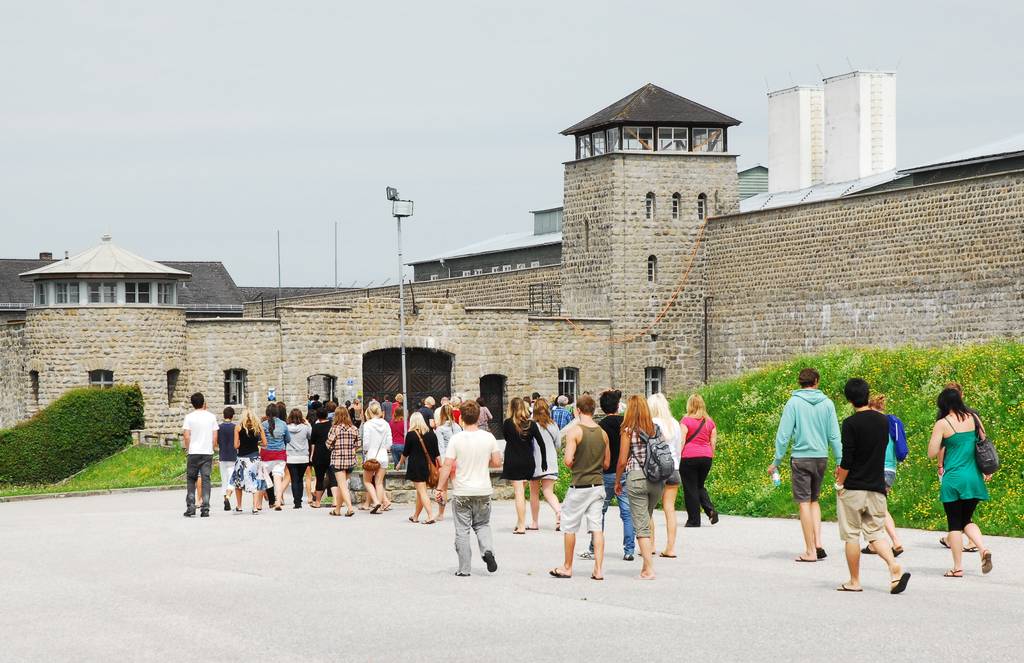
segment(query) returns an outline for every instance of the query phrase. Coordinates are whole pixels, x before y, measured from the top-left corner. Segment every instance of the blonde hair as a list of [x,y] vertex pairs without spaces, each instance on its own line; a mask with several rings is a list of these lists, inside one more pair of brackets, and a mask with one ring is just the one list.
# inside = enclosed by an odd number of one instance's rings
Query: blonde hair
[[430,431],[421,412],[415,412],[410,417],[408,423],[408,430],[420,433],[422,436]]
[[662,393],[656,393],[649,396],[647,400],[648,405],[652,418],[661,418],[669,421],[674,420],[670,407],[666,398]]
[[383,413],[379,403],[373,402],[364,412],[367,418],[379,418],[383,417]]
[[449,421],[454,423],[453,408],[450,404],[443,404],[440,409],[439,419],[438,426],[443,425]]
[[696,419],[703,419],[708,417],[705,401],[701,395],[695,393],[690,396],[687,401],[687,416]]
[[546,400],[539,398],[534,401],[534,410],[533,408],[534,421],[541,427],[546,427],[553,423],[550,414],[550,408]]
[[258,435],[262,427],[260,420],[251,409],[247,408],[243,412],[239,424],[240,428],[245,431],[250,435]]
[[528,408],[522,398],[516,397],[510,401],[509,408],[509,419],[511,419],[515,427],[520,433],[524,433],[529,429],[531,422]]
[[432,408],[433,408],[436,403],[435,399],[431,396],[427,396],[424,400],[423,402],[425,407]]
[[886,398],[885,394],[875,394],[870,397],[868,404],[870,408],[876,410],[880,412],[884,412],[886,404]]

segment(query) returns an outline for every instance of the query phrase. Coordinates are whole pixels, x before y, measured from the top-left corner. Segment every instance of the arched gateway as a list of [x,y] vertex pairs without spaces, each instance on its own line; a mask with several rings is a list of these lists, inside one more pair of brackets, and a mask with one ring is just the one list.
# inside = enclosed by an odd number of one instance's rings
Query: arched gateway
[[[406,348],[406,361],[407,387],[406,402],[415,407],[421,399],[432,395],[436,400],[451,394],[451,381],[452,355],[444,352],[422,348]],[[375,398],[382,401],[385,396],[392,396],[401,392],[401,357],[399,348],[387,348],[366,353],[363,357],[363,394],[365,402]]]

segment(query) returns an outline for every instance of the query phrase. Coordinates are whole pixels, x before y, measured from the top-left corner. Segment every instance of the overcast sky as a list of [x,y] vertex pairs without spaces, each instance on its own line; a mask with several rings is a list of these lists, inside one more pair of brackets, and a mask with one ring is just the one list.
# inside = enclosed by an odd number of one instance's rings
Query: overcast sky
[[341,283],[396,278],[395,229],[383,188],[392,184],[417,204],[404,242],[408,259],[531,226],[528,211],[562,204],[562,162],[572,157],[572,141],[557,132],[650,81],[744,121],[728,140],[744,166],[766,160],[766,91],[857,68],[897,69],[898,165],[905,166],[1024,131],[1023,98],[1017,72],[1024,70],[1020,31],[1024,10],[1012,2],[627,2],[456,2],[238,1],[116,2],[0,0],[0,257],[33,257],[41,251],[76,253],[93,245],[108,229],[120,245],[155,260],[222,260],[240,285],[276,285],[275,230],[281,229],[284,285],[329,285],[333,279],[333,223],[340,222]]

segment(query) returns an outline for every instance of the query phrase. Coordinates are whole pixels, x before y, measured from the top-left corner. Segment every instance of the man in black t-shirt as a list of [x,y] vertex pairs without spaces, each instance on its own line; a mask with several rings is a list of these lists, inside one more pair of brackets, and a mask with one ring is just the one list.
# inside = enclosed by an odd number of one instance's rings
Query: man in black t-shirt
[[[611,459],[610,465],[602,475],[605,488],[605,497],[602,514],[602,530],[605,522],[604,518],[613,497],[617,497],[620,518],[623,525],[623,560],[628,561],[634,560],[636,539],[628,497],[625,490],[619,497],[614,494],[615,471],[620,449],[620,431],[623,418],[618,412],[622,392],[618,390],[606,390],[600,394],[599,403],[604,415],[597,423],[608,436]],[[593,559],[593,541],[591,541],[589,551],[579,554],[582,559]]]
[[861,592],[859,573],[861,535],[887,565],[891,576],[890,592],[897,595],[905,590],[910,577],[896,562],[884,530],[884,519],[887,507],[884,474],[884,460],[889,437],[889,422],[885,415],[869,408],[869,384],[862,379],[854,378],[847,381],[844,391],[847,399],[855,409],[855,413],[844,420],[841,427],[842,459],[836,471],[837,517],[840,535],[844,543],[850,579],[836,589],[846,592]]

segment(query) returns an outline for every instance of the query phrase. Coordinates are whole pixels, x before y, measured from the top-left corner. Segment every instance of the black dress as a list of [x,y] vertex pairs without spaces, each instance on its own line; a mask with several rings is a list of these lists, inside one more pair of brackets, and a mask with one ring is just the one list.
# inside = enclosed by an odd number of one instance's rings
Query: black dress
[[316,483],[315,490],[324,491],[330,488],[334,482],[334,476],[330,469],[330,451],[326,443],[332,425],[330,421],[312,423],[312,429],[309,442],[312,453],[312,463]]
[[510,418],[504,421],[502,429],[505,441],[504,461],[502,474],[502,478],[509,480],[530,480],[534,478],[535,469],[534,450],[534,445],[538,444],[542,455],[542,460],[546,460],[545,446],[536,423],[531,421],[528,429],[521,433]]
[[[405,445],[402,455],[407,459],[407,465],[406,480],[414,482],[426,482],[428,478],[428,471],[427,460],[423,452],[423,447],[416,432],[411,430],[406,434]],[[422,436],[431,463],[435,463],[439,455],[438,442],[434,432],[428,432]]]

